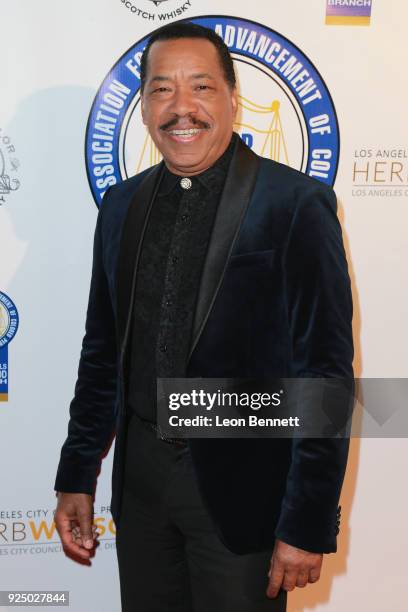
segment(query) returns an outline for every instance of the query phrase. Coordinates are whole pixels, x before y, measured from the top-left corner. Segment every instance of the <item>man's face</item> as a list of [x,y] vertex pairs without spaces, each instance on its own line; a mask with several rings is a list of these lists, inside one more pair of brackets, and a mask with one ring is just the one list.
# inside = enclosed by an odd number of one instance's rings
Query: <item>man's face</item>
[[142,118],[154,142],[162,154],[167,166],[172,172],[182,175],[193,175],[208,169],[222,154],[229,144],[237,108],[237,97],[236,88],[232,89],[226,81],[217,50],[209,40],[192,38],[155,42],[150,49],[148,59],[147,76],[141,101]]

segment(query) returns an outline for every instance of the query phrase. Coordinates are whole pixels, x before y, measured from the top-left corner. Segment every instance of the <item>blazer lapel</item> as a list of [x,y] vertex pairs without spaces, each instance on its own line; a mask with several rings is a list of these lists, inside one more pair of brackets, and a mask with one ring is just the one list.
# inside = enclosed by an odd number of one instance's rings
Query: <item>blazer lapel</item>
[[117,295],[118,340],[120,353],[120,371],[123,372],[125,354],[131,323],[137,271],[142,242],[151,208],[156,195],[164,167],[163,161],[150,171],[138,187],[133,197],[125,219],[119,249],[116,283]]
[[191,343],[188,357],[188,361],[200,337],[215,300],[225,272],[226,267],[254,188],[261,159],[238,137],[229,168],[223,192],[218,207],[203,268],[194,317]]

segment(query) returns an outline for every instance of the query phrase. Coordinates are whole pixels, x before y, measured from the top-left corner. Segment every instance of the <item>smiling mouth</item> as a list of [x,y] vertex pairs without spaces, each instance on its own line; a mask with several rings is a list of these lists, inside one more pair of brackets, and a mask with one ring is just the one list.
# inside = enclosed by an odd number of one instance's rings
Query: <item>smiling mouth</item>
[[170,139],[171,140],[176,143],[193,143],[200,138],[203,133],[208,131],[211,128],[204,126],[200,127],[196,127],[180,129],[182,128],[168,128],[163,130]]
[[173,129],[167,130],[167,132],[174,135],[185,136],[194,135],[199,133],[203,131],[208,128],[192,128],[188,129]]

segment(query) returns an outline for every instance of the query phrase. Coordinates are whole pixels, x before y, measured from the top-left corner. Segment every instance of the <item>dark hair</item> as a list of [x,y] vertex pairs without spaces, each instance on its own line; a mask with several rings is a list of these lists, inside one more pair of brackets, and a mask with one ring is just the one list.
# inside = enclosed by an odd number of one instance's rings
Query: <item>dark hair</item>
[[205,39],[211,42],[217,50],[220,62],[224,73],[225,79],[231,88],[235,86],[236,80],[232,58],[228,49],[222,38],[211,29],[189,22],[176,22],[164,26],[153,33],[149,39],[141,58],[140,70],[141,86],[141,90],[143,90],[147,76],[147,68],[149,51],[152,45],[158,41],[187,38]]

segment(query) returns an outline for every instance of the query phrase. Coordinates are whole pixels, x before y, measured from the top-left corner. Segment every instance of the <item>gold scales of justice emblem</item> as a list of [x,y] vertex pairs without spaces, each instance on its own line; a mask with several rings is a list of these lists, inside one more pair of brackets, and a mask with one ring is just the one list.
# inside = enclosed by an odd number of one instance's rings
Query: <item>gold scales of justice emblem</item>
[[[238,97],[238,107],[237,120],[234,124],[234,130],[240,133],[247,131],[259,135],[260,139],[258,142],[259,154],[270,159],[289,165],[289,158],[280,116],[280,102],[274,99],[269,106],[263,106],[255,103],[240,95]],[[162,158],[161,154],[151,138],[147,131],[145,137],[137,163],[136,173],[160,162]],[[267,127],[263,129],[254,124],[255,115],[267,116]]]

